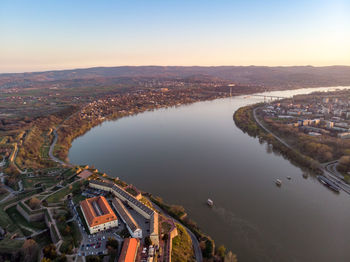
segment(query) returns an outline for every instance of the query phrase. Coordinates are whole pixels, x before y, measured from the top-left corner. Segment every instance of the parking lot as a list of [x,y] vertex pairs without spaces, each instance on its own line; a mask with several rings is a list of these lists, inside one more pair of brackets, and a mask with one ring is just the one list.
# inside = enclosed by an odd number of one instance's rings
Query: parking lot
[[72,210],[82,236],[82,240],[79,249],[78,255],[81,256],[96,255],[105,254],[106,250],[106,245],[108,238],[112,238],[116,239],[119,243],[119,249],[121,248],[123,239],[118,234],[123,230],[124,226],[122,224],[116,228],[110,229],[105,231],[90,235],[88,231],[87,233],[82,220],[77,211],[78,206],[74,206],[74,202],[70,200],[69,205]]
[[[119,243],[119,248],[118,253],[120,253],[122,247],[123,239],[120,235],[120,233],[126,230],[126,226],[119,216],[111,203],[111,199],[107,199],[118,218],[118,227],[94,234],[91,235],[84,226],[84,221],[81,220],[85,218],[80,217],[78,211],[79,205],[74,205],[74,203],[71,199],[69,202],[69,206],[74,214],[74,218],[77,222],[80,231],[82,236],[81,246],[79,247],[78,256],[99,255],[107,253],[106,245],[108,238],[112,238],[116,239]],[[142,230],[143,238],[150,235],[150,227],[149,220],[146,219],[130,207],[131,206],[126,205],[129,212],[131,214]],[[87,197],[92,197],[98,195],[105,195],[103,191],[97,190],[91,190],[89,189],[82,193]],[[145,259],[148,253],[147,251],[143,253],[139,252],[140,258]]]

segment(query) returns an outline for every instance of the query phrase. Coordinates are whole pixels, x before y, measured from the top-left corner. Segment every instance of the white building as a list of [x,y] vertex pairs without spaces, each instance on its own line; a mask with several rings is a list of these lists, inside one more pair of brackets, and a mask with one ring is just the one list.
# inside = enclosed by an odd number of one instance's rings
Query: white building
[[113,198],[112,203],[113,206],[117,212],[124,223],[125,223],[128,230],[130,234],[133,238],[142,238],[142,230],[140,227],[129,212],[128,211],[122,202],[117,198]]
[[90,233],[92,234],[112,228],[118,226],[118,222],[117,217],[108,203],[106,199],[102,196],[86,199],[80,202],[80,206],[85,220],[89,229]]

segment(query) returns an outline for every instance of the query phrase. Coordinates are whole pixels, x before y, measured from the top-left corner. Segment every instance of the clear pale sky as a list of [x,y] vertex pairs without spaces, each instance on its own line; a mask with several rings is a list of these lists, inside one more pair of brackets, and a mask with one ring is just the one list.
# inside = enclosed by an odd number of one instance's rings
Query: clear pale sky
[[105,1],[101,0],[0,0],[0,72],[16,72],[101,66],[138,65],[201,65],[205,66],[226,65],[313,65],[317,66],[334,65],[350,65],[350,0],[284,0],[145,0]]

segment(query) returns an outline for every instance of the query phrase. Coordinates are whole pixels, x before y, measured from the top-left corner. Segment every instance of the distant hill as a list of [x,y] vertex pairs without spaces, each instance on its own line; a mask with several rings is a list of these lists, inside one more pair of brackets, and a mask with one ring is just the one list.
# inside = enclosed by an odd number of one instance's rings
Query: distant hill
[[206,67],[195,66],[191,67],[175,66],[123,66],[119,67],[100,67],[81,69],[53,71],[25,73],[4,74],[0,74],[0,88],[8,88],[15,87],[19,88],[32,87],[48,82],[66,82],[70,84],[74,83],[78,86],[108,84],[138,78],[184,79],[196,81],[203,79],[207,82],[210,78],[214,81],[225,81],[247,85],[258,85],[277,88],[316,86],[350,85],[350,66],[339,66],[317,67],[307,66],[285,67],[245,66],[228,66]]

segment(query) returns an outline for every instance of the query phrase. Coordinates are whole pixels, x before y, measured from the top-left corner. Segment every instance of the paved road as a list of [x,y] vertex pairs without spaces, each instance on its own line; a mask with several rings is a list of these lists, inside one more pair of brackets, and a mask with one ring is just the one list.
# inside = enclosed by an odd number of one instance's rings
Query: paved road
[[53,151],[55,146],[57,142],[58,137],[57,132],[58,131],[54,130],[53,129],[54,139],[51,145],[50,146],[49,153],[49,157],[54,161],[62,165],[68,165],[65,162],[57,158],[53,155]]
[[[344,177],[336,170],[336,166],[338,162],[337,160],[325,163],[320,165],[320,169],[323,173],[323,175],[335,183],[344,191],[349,194],[350,194],[350,185],[346,184],[342,179]],[[291,146],[282,139],[276,135],[263,125],[256,115],[256,110],[260,107],[258,107],[253,110],[253,115],[254,119],[260,127],[270,134],[280,142],[287,147],[292,150],[294,150]]]
[[24,171],[20,169],[16,163],[16,160],[19,149],[19,147],[17,144],[16,148],[16,152],[15,150],[13,160],[12,162],[15,167],[18,171],[18,172],[22,174],[26,174],[26,170]]
[[202,262],[203,260],[201,249],[199,244],[198,240],[191,230],[190,230],[184,225],[179,221],[175,219],[168,214],[161,208],[153,202],[152,203],[152,204],[157,210],[171,219],[175,221],[179,224],[183,226],[187,231],[191,238],[193,247],[194,249],[196,260],[198,262]]
[[261,121],[257,118],[256,114],[256,110],[260,108],[258,107],[256,108],[254,108],[253,112],[253,116],[255,120],[261,128],[267,132],[268,133],[269,133],[276,139],[288,148],[292,150],[294,150],[291,146],[282,139],[277,136],[273,133],[261,123]]

